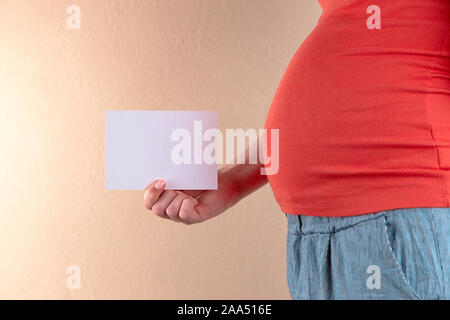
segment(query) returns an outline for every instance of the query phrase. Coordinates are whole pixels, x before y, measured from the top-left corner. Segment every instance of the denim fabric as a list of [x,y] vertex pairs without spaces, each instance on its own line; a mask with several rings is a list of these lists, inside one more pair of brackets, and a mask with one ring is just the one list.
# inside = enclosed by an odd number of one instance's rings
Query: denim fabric
[[389,210],[367,215],[335,218],[286,215],[288,224],[287,247],[287,278],[292,299],[356,299],[360,300],[373,299],[449,299],[449,281],[450,269],[449,246],[450,208],[408,208]]

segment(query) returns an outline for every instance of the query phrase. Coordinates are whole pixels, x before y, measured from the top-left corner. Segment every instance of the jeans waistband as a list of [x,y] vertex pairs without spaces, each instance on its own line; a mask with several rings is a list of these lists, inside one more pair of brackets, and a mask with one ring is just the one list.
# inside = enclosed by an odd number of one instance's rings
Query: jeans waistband
[[342,217],[324,217],[306,216],[286,214],[289,232],[294,233],[308,234],[321,233],[334,233],[354,226],[363,222],[379,218],[394,211],[393,209],[379,212],[356,216]]

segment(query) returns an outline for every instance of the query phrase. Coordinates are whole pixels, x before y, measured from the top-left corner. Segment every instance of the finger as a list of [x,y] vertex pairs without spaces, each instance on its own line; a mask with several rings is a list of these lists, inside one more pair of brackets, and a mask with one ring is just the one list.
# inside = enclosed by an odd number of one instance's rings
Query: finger
[[182,203],[185,199],[193,199],[194,201],[194,206],[199,202],[183,192],[179,192],[179,193],[176,197],[169,205],[166,210],[167,215],[173,220],[179,222],[183,222],[183,220],[179,217],[179,213]]
[[165,184],[165,180],[155,180],[145,189],[144,194],[144,203],[145,207],[149,210],[151,210],[153,206],[159,198],[164,191]]
[[198,203],[199,202],[195,199],[191,198],[188,198],[183,200],[179,211],[179,217],[184,221],[191,224],[196,223],[202,222],[202,218],[201,217],[195,209],[195,207]]
[[181,192],[179,192],[177,196],[173,199],[167,207],[166,212],[167,216],[171,219],[175,221],[180,221],[179,215],[179,211],[183,200],[187,198],[189,198],[189,196]]
[[166,213],[166,210],[170,203],[175,199],[178,194],[178,192],[171,190],[167,190],[162,194],[152,207],[151,211],[158,216],[164,218],[169,218]]

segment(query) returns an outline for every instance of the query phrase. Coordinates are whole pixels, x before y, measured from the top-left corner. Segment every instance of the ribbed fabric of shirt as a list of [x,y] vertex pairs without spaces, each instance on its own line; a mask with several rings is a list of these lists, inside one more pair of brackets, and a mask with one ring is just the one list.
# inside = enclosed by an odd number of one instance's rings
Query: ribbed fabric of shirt
[[[320,0],[323,12],[316,27],[300,47],[289,64],[276,93],[266,121],[266,129],[279,129],[279,173],[268,178],[281,209],[287,214],[336,217],[358,215],[399,208],[422,207],[449,207],[450,159],[450,58],[449,38],[450,0],[384,0],[374,1],[352,0]],[[366,22],[373,15],[366,10],[374,3],[380,8],[381,29],[369,29]]]

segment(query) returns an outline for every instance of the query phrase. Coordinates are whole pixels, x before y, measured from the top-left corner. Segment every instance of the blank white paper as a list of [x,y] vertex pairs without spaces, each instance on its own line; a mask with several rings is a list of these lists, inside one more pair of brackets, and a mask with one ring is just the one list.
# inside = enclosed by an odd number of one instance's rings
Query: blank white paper
[[[163,178],[167,184],[166,189],[185,190],[217,190],[217,164],[207,164],[203,161],[199,164],[184,164],[175,164],[171,157],[172,150],[178,142],[172,141],[171,137],[173,132],[178,129],[185,129],[190,132],[192,139],[192,157],[194,157],[194,139],[202,139],[202,137],[194,136],[194,121],[201,121],[203,131],[217,128],[217,113],[213,111],[106,111],[106,190],[142,190],[154,180]],[[204,142],[203,147],[211,142]]]

